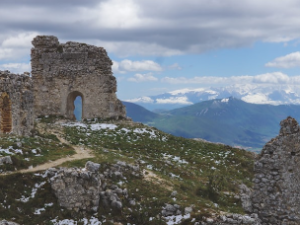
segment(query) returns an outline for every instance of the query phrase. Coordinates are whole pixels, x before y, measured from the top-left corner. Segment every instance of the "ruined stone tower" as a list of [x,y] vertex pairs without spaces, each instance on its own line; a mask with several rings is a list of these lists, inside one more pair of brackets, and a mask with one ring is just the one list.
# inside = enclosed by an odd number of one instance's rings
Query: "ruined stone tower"
[[255,174],[254,183],[254,190],[252,198],[252,202],[253,212],[258,214],[264,225],[265,224],[284,224],[288,225],[295,224],[300,224],[300,128],[297,122],[294,118],[289,117],[280,123],[281,127],[279,135],[275,138],[274,138],[265,145],[259,157],[255,163],[254,170]]
[[82,100],[82,119],[103,118],[101,119],[112,118],[118,119],[126,116],[125,106],[117,99],[116,94],[117,87],[116,80],[112,73],[112,62],[109,58],[104,48],[75,42],[68,42],[64,44],[60,44],[55,36],[37,36],[32,42],[33,46],[31,54],[32,77],[27,74],[18,75],[13,74],[8,71],[0,71],[0,133],[8,133],[12,132],[21,135],[25,135],[29,134],[33,127],[35,118],[49,115],[62,116],[68,119],[75,119],[74,112],[74,101],[76,97],[80,96]]
[[35,112],[36,116],[54,115],[63,116],[73,120],[74,100],[78,95],[82,98],[82,119],[101,118],[117,118],[126,116],[125,108],[117,98],[115,93],[117,88],[115,78],[112,74],[112,62],[109,58],[104,48],[75,42],[68,42],[64,44],[60,44],[55,36],[38,36],[31,42],[34,46],[31,51],[32,78],[33,82],[34,102]]

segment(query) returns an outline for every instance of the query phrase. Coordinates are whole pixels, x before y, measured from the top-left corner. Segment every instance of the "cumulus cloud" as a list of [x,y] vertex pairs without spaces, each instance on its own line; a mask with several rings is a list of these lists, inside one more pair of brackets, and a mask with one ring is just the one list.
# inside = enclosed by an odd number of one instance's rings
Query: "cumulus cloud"
[[31,70],[31,64],[29,63],[10,63],[6,64],[0,64],[0,70],[8,70],[13,73],[20,74],[24,73],[25,72],[30,72]]
[[[0,2],[0,9],[1,19],[0,23],[1,33],[15,36],[18,33],[31,33],[52,34],[58,36],[61,41],[73,40],[102,45],[109,51],[119,55],[158,55],[162,56],[191,53],[200,53],[211,50],[223,48],[233,48],[250,45],[257,41],[274,42],[286,42],[300,38],[299,21],[299,13],[295,9],[300,8],[300,2],[296,0],[277,1],[271,0],[245,0],[241,1],[231,0],[221,1],[201,0],[197,1],[193,0],[178,1],[168,0],[161,1],[157,0],[148,1],[132,0],[110,0],[70,1],[52,0],[48,3],[38,0],[21,1],[11,0]],[[8,49],[4,54],[2,49],[2,55],[7,54]]]
[[213,77],[204,76],[202,77],[192,77],[194,78],[179,77],[175,78],[171,77],[165,77],[160,80],[163,82],[164,82],[172,84],[197,84],[195,83],[204,84],[218,84],[235,82],[236,83],[245,83],[249,82],[254,78],[250,76],[241,76],[223,77],[219,77],[211,76]]
[[268,104],[277,105],[281,103],[279,102],[273,101],[269,99],[267,95],[262,93],[258,93],[254,94],[250,94],[243,97],[241,99],[246,102],[256,104]]
[[151,74],[153,73],[150,73],[146,74],[136,74],[132,77],[127,79],[128,81],[135,82],[142,82],[153,81],[157,81],[158,79]]
[[300,53],[299,51],[297,52],[291,53],[287,55],[280,57],[276,58],[272,61],[265,64],[266,67],[286,68],[299,67],[300,67]]
[[173,64],[169,66],[168,65],[168,69],[175,70],[181,70],[182,69],[179,65],[178,63],[175,63]]
[[210,85],[217,84],[252,84],[250,83],[257,84],[300,84],[300,76],[296,76],[290,77],[287,75],[281,72],[274,72],[272,73],[267,73],[254,76],[242,76],[220,77],[216,77],[212,76],[210,77],[205,76],[201,77],[195,77],[191,78],[181,77],[176,78],[170,77],[165,77],[160,80],[164,82],[171,84],[206,84]]
[[268,73],[254,76],[253,79],[253,83],[260,83],[277,84],[281,84],[288,83],[290,80],[289,76],[280,72],[276,72],[272,73]]
[[149,97],[145,96],[143,97],[138,98],[130,99],[125,100],[125,101],[135,103],[152,103],[155,101]]
[[128,59],[124,60],[123,60],[120,62],[113,61],[113,71],[116,73],[136,72],[139,71],[154,71],[159,72],[157,71],[162,71],[162,67],[157,63],[153,61],[149,60],[137,61],[126,60]]
[[184,96],[185,97],[177,97],[163,98],[165,99],[160,98],[156,99],[156,102],[159,104],[193,104],[192,102],[188,101],[188,98]]
[[5,34],[0,35],[0,60],[16,60],[27,57],[29,58],[30,52],[30,48],[32,47],[31,43],[32,39],[39,33],[33,32],[27,32],[23,33],[13,34],[9,35]]

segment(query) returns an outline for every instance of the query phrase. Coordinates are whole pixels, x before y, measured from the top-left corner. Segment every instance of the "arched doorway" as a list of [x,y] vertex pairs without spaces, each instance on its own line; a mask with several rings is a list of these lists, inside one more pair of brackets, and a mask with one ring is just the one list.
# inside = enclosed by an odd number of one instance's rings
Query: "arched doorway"
[[[74,113],[75,107],[75,99],[76,101],[76,108],[77,113],[75,114],[81,114],[80,121],[83,116],[83,104],[84,100],[82,92],[74,91],[70,93],[69,94],[67,98],[67,108],[66,110],[67,118],[72,120],[76,120],[76,117]],[[81,109],[78,109],[77,107],[79,107],[80,108],[80,104],[81,105]],[[81,98],[81,104],[78,101],[80,101]],[[78,97],[80,98],[77,98]]]
[[2,93],[0,100],[0,114],[1,112],[0,124],[1,132],[4,133],[8,133],[12,131],[12,118],[11,105],[11,101],[8,94],[6,93]]
[[74,114],[77,121],[81,121],[82,119],[82,98],[81,96],[77,96],[74,101],[75,108],[74,110]]

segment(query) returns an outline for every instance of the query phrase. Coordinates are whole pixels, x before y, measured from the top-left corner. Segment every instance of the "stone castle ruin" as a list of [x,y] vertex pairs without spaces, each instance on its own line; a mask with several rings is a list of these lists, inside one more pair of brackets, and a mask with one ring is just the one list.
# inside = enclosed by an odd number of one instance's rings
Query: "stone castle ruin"
[[254,180],[254,190],[252,196],[252,212],[257,213],[264,224],[300,224],[300,128],[297,122],[294,118],[289,117],[280,123],[281,127],[279,135],[268,142],[263,148],[261,153],[255,163],[254,168],[255,175]]
[[76,119],[73,112],[75,108],[74,103],[75,98],[80,96],[82,100],[82,119],[105,118],[121,118],[126,117],[126,112],[125,107],[116,96],[117,85],[111,69],[112,63],[104,48],[75,42],[68,42],[64,44],[59,43],[58,39],[53,36],[38,36],[33,39],[32,43],[34,47],[31,50],[31,67],[32,65],[31,78],[28,73],[20,75],[13,74],[8,71],[0,71],[0,133],[7,133],[12,132],[21,135],[29,134],[33,126],[35,118],[49,115],[62,116],[71,120]]

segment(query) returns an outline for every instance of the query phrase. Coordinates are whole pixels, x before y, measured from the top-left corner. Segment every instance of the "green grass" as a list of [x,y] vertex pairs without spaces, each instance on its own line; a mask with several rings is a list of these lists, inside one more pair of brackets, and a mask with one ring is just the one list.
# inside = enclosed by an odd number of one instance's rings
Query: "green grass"
[[[193,224],[214,213],[221,211],[243,213],[240,201],[234,197],[238,192],[237,184],[244,183],[250,187],[253,174],[253,155],[249,152],[228,146],[202,142],[173,136],[153,128],[138,124],[133,125],[124,123],[118,123],[117,128],[112,130],[108,129],[95,130],[91,129],[92,124],[88,124],[84,127],[65,127],[63,132],[64,138],[74,145],[84,146],[91,149],[96,156],[92,159],[85,159],[66,162],[61,166],[72,167],[84,167],[85,163],[90,160],[101,164],[100,172],[103,172],[118,161],[122,161],[139,166],[140,170],[145,172],[145,178],[134,176],[129,168],[123,173],[125,179],[114,177],[108,181],[107,185],[118,184],[122,189],[127,188],[130,199],[136,200],[136,205],[130,205],[128,200],[122,196],[123,210],[114,210],[100,206],[96,216],[104,221],[104,216],[106,221],[102,224],[112,224],[116,221],[126,224],[166,224],[161,215],[161,210],[165,203],[180,205],[182,212],[186,206],[193,206],[194,210],[191,214],[191,218],[186,220],[181,224]],[[32,174],[16,174],[7,176],[0,176],[0,202],[5,203],[4,207],[0,205],[0,218],[10,220],[14,217],[16,222],[27,224],[48,224],[49,219],[78,219],[92,216],[92,214],[82,212],[76,213],[66,210],[61,210],[46,178]],[[68,146],[60,144],[54,135],[44,134],[36,137],[24,138],[11,136],[1,137],[1,144],[7,147],[17,142],[22,142],[22,150],[29,154],[15,155],[19,162],[24,163],[24,158],[29,156],[31,165],[37,159],[30,153],[33,148],[40,148],[45,161],[57,157],[61,157],[72,149]],[[45,182],[44,186],[38,189],[35,197],[24,203],[17,201],[22,196],[29,197],[35,184]],[[54,205],[45,209],[40,216],[33,213],[37,208],[42,208],[45,204],[50,202]],[[24,223],[22,219],[30,217],[30,222]],[[150,172],[154,174],[157,178],[149,179]],[[170,196],[173,191],[178,191],[175,197]]]
[[[23,153],[17,153],[13,155],[2,152],[0,152],[0,157],[7,156],[11,156],[14,165],[7,164],[0,166],[0,170],[5,171],[11,171],[28,168],[30,166],[35,166],[49,161],[49,160],[53,161],[66,156],[76,154],[72,147],[69,146],[60,142],[55,135],[51,134],[44,134],[39,136],[31,137],[19,137],[11,135],[4,135],[0,136],[0,145],[1,149],[8,149],[21,150]],[[9,151],[13,153],[15,151],[11,150]]]
[[[182,199],[175,200],[179,203],[186,206],[193,204],[203,207],[206,202],[211,200],[208,196],[199,194],[199,187],[209,190],[209,180],[212,176],[212,171],[217,180],[216,174],[219,173],[226,176],[226,182],[217,190],[216,195],[220,199],[214,199],[215,203],[222,202],[219,206],[221,210],[236,212],[242,212],[240,203],[234,200],[230,201],[230,196],[223,196],[223,191],[237,193],[237,183],[244,183],[250,186],[253,172],[252,170],[253,164],[252,154],[244,150],[236,149],[229,146],[200,142],[188,139],[173,136],[152,128],[140,126],[122,129],[122,125],[114,130],[104,129],[93,132],[90,128],[74,127],[65,127],[65,137],[72,143],[86,146],[94,150],[96,156],[95,160],[100,163],[114,163],[117,159],[131,163],[135,162],[140,164],[141,168],[151,170],[159,176],[172,184],[172,189],[177,190]],[[133,130],[137,128],[147,129],[149,132],[141,133],[137,133]]]

